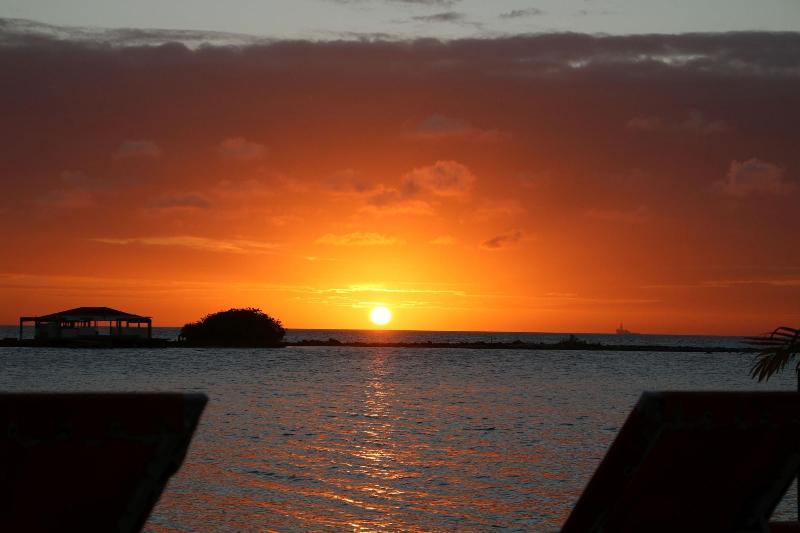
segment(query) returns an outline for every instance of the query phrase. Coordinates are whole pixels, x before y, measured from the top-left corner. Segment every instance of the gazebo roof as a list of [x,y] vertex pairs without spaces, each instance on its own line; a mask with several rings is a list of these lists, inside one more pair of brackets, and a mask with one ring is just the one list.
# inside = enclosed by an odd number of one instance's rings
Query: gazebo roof
[[133,314],[106,307],[78,307],[75,308],[36,317],[22,317],[41,320],[149,320],[149,317]]

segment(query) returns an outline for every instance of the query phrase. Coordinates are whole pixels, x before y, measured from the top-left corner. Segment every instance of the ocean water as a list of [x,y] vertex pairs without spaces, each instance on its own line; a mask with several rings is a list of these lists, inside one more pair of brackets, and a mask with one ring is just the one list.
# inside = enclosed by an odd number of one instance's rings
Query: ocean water
[[[747,377],[752,356],[734,353],[686,353],[368,348],[293,347],[282,349],[246,349],[74,350],[35,348],[0,348],[0,391],[151,390],[203,391],[211,398],[182,469],[172,479],[150,519],[146,530],[161,533],[183,531],[557,531],[643,389],[793,390],[795,382],[789,372],[761,385]],[[634,343],[718,346],[739,342],[738,338],[652,338],[642,335]],[[505,334],[388,332],[405,340],[409,334],[423,340],[462,339],[506,340]],[[301,338],[360,339],[375,332],[305,332]],[[789,495],[776,514],[777,518],[794,519],[793,495]]]

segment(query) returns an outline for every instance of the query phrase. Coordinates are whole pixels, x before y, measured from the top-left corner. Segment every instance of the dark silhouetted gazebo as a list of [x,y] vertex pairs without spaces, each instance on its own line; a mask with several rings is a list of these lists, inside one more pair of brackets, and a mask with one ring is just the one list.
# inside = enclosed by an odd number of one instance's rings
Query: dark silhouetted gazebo
[[80,307],[41,316],[26,316],[20,317],[20,341],[23,337],[23,327],[25,323],[34,322],[36,339],[91,339],[103,337],[110,338],[133,338],[152,339],[152,322],[151,317],[137,315],[105,307]]

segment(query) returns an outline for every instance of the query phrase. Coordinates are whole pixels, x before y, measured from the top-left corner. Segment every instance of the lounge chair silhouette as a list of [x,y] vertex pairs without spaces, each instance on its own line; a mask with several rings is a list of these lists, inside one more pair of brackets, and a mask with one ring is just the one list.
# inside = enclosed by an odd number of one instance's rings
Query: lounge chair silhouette
[[108,393],[82,394],[0,394],[0,532],[132,532],[141,530],[169,478],[181,465],[191,438],[207,399],[202,394],[130,394]]
[[769,518],[800,470],[800,393],[788,392],[644,392],[632,411],[563,526],[562,533],[613,532],[736,532],[797,531],[797,523],[769,523]]

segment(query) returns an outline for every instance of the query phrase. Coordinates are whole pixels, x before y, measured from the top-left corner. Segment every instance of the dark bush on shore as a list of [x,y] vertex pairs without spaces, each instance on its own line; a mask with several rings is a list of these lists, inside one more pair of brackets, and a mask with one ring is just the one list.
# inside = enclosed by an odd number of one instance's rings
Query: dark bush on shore
[[228,310],[210,314],[199,321],[186,324],[181,329],[179,339],[187,345],[192,346],[246,347],[270,347],[279,346],[286,332],[279,320],[273,318],[256,308],[248,308],[238,309],[234,308]]

